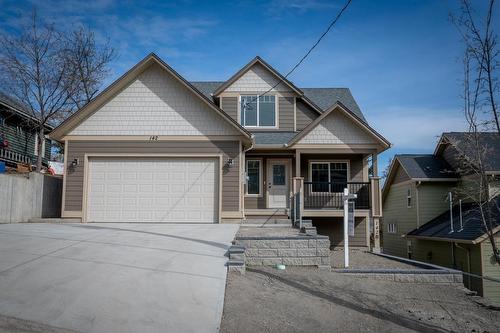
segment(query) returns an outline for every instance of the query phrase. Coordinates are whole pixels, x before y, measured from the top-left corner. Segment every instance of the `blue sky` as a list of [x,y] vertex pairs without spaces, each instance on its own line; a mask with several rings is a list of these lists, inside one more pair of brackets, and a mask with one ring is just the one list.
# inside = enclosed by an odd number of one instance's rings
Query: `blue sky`
[[[349,87],[371,125],[391,141],[395,146],[380,157],[379,169],[383,170],[389,158],[396,153],[432,153],[438,135],[444,131],[463,130],[464,126],[460,100],[462,69],[460,60],[463,49],[458,33],[448,19],[449,13],[457,10],[457,2],[450,0],[386,1],[354,0],[338,24],[290,78],[298,87]],[[109,83],[149,53],[155,52],[189,80],[225,80],[256,55],[260,55],[282,73],[286,73],[315,41],[345,1],[301,0],[247,1],[191,1],[165,2],[100,0],[96,1],[0,1],[0,30],[13,31],[35,4],[40,15],[66,30],[79,23],[90,27],[102,41],[108,38],[118,54]]]

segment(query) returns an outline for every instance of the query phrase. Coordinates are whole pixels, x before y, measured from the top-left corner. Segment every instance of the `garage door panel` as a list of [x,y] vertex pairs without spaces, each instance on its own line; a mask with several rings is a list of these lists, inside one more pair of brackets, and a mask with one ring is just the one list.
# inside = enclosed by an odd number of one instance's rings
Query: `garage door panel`
[[87,212],[87,220],[97,222],[199,222],[212,223],[218,221],[218,192],[219,176],[216,159],[212,158],[142,158],[138,159],[128,158],[96,158],[89,161]]

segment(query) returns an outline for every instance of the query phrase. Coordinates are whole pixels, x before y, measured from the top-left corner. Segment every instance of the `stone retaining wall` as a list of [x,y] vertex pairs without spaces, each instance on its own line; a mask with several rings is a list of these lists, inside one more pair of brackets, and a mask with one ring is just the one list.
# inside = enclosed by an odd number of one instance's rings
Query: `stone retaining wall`
[[422,272],[397,272],[393,273],[389,272],[380,273],[374,272],[343,272],[339,270],[334,270],[333,273],[341,274],[345,276],[360,278],[367,278],[399,282],[416,283],[446,284],[462,284],[462,274],[451,272],[434,272],[430,271]]
[[292,266],[307,266],[330,267],[330,242],[328,236],[303,236],[299,235],[297,236],[265,237],[266,236],[240,236],[235,239],[235,245],[245,247],[245,261],[246,265],[263,265],[270,266],[278,264],[282,264]]

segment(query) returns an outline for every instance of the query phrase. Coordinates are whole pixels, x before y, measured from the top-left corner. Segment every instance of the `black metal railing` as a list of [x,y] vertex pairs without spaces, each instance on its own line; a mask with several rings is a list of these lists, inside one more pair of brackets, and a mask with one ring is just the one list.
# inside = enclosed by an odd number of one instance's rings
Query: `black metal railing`
[[344,188],[348,188],[350,194],[356,194],[358,198],[354,199],[356,209],[370,209],[370,182],[350,182],[344,183],[338,182],[334,183],[328,182],[304,182],[304,209],[343,209],[343,197]]

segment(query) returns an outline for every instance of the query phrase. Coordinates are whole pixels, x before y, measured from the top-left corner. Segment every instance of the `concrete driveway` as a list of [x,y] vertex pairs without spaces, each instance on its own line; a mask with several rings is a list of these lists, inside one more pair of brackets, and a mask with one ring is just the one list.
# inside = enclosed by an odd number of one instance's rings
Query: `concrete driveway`
[[0,331],[53,332],[215,332],[219,329],[223,306],[226,277],[225,254],[237,230],[237,225],[127,224],[0,224]]

